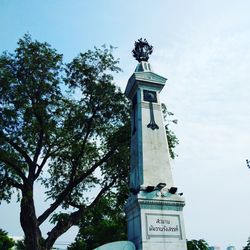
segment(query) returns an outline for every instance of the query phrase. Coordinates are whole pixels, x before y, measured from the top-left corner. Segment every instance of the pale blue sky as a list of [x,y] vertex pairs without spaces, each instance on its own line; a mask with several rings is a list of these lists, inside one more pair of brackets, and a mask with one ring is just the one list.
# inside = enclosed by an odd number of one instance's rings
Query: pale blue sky
[[[169,79],[161,95],[162,100],[168,104],[170,110],[174,112],[179,122],[175,129],[177,135],[180,140],[180,145],[177,149],[179,157],[172,163],[175,183],[184,194],[186,201],[184,215],[187,239],[205,238],[210,245],[217,245],[225,249],[227,245],[243,246],[250,235],[250,218],[249,214],[250,202],[250,173],[245,164],[245,159],[250,156],[250,111],[249,104],[250,82],[250,2],[246,0],[231,1],[227,0],[175,0],[129,0],[125,1],[113,0],[70,0],[36,1],[26,0],[0,0],[0,51],[7,50],[12,51],[16,46],[16,41],[28,31],[34,39],[47,42],[63,54],[67,62],[80,52],[104,44],[110,44],[118,47],[115,54],[120,60],[123,72],[115,77],[118,84],[123,90],[136,65],[136,61],[130,56],[134,41],[141,37],[146,38],[154,47],[154,52],[150,60],[155,72]],[[0,205],[0,227],[6,230],[13,235],[20,235],[17,206],[12,205]],[[70,234],[62,240],[71,240],[74,234]]]

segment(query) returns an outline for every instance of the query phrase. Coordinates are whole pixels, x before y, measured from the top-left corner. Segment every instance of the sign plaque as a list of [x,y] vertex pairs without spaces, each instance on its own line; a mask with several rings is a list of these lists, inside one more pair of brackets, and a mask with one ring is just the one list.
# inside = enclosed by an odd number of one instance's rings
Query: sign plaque
[[163,238],[182,239],[180,222],[180,218],[179,215],[175,215],[161,214],[146,213],[146,236],[149,240],[151,237],[158,238]]

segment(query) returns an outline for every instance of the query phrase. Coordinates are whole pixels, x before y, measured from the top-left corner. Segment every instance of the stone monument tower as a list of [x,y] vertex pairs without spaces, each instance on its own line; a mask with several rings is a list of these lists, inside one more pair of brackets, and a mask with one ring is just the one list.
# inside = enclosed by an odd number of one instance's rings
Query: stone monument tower
[[185,204],[183,197],[179,194],[174,186],[171,172],[169,151],[163,119],[159,94],[163,88],[167,79],[153,72],[148,62],[149,56],[153,52],[153,47],[144,39],[139,39],[135,44],[133,55],[139,63],[129,80],[124,94],[132,101],[131,130],[131,152],[130,175],[130,186],[131,194],[127,202],[125,209],[127,215],[128,229],[128,240],[133,242],[138,250],[186,250],[186,241],[182,211]]

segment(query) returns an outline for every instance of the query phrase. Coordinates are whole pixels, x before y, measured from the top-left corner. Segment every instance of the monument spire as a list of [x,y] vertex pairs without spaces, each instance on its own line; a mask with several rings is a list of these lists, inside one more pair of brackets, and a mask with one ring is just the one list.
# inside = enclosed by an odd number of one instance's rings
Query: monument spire
[[164,86],[167,79],[153,72],[148,62],[149,56],[153,50],[153,46],[148,43],[146,39],[140,39],[135,42],[135,47],[132,52],[134,57],[139,63],[129,80],[124,94],[131,100],[132,104],[131,127],[131,151],[130,174],[130,186],[131,194],[126,205],[126,211],[128,222],[128,239],[134,243],[137,250],[165,249],[170,250],[186,250],[186,243],[182,210],[184,206],[184,199],[177,192],[177,188],[173,186],[173,181],[170,163],[170,158],[166,134],[161,107],[160,97],[160,93]]

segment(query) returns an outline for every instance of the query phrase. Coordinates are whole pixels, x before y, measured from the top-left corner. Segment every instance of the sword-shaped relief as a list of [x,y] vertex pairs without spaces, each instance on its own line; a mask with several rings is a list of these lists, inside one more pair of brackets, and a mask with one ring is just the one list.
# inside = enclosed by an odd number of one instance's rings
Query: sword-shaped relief
[[143,92],[144,97],[144,101],[148,101],[149,102],[150,116],[150,121],[148,125],[147,126],[147,127],[153,129],[151,130],[159,129],[159,126],[156,124],[154,116],[153,103],[157,103],[157,96],[155,91],[151,91],[145,90]]

